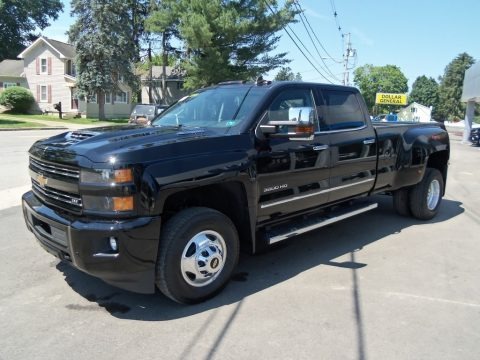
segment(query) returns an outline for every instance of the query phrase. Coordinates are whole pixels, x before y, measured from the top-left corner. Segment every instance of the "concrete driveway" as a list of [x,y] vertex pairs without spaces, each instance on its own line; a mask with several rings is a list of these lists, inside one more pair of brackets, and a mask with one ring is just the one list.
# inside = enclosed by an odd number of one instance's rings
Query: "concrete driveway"
[[[115,288],[59,262],[41,249],[24,225],[20,206],[14,203],[0,211],[0,322],[0,359],[332,359],[478,359],[480,352],[480,241],[480,166],[480,151],[453,139],[451,164],[446,195],[438,217],[428,223],[400,217],[394,213],[389,196],[378,196],[379,208],[373,211],[292,240],[260,256],[242,255],[239,266],[231,282],[219,296],[201,305],[185,306],[175,304],[161,295],[139,295]],[[28,185],[26,148],[41,132],[15,132],[16,138],[0,135],[1,153],[14,158],[3,171],[10,180],[0,182],[0,191]]]

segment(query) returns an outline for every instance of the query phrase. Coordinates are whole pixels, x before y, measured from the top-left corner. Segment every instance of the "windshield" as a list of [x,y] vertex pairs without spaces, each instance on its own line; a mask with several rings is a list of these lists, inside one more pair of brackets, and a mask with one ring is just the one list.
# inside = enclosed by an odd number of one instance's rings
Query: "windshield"
[[259,100],[260,96],[249,96],[251,87],[243,86],[230,88],[225,87],[200,90],[179,100],[176,104],[167,109],[151,122],[153,126],[173,126],[202,127],[224,129],[228,129],[239,124],[246,119],[249,113]]

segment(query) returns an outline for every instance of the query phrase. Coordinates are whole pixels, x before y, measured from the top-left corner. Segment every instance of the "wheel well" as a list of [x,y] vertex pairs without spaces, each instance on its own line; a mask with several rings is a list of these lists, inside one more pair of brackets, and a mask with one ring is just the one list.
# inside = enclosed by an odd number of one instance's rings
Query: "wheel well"
[[427,167],[434,168],[440,171],[442,175],[444,182],[446,185],[449,155],[448,151],[444,150],[442,151],[434,152],[429,156],[427,164]]
[[238,182],[229,182],[220,184],[210,185],[178,192],[169,196],[165,201],[163,209],[162,222],[164,223],[175,214],[186,208],[201,206],[211,208],[221,212],[230,218],[236,227],[239,236],[241,248],[247,251],[251,251],[252,245],[252,239],[247,198],[244,186]]

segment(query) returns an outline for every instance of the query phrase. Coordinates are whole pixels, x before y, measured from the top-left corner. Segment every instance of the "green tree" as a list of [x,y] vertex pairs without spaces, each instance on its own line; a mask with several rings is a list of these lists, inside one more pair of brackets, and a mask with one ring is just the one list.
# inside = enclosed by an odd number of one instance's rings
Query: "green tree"
[[288,67],[282,67],[276,75],[274,79],[276,81],[291,81],[295,80],[295,75],[292,71],[290,67],[286,66]]
[[416,102],[425,106],[433,106],[433,117],[436,118],[436,113],[439,101],[439,85],[436,80],[432,77],[428,78],[424,75],[418,77],[412,85],[412,89],[409,95],[409,102]]
[[[375,66],[368,64],[356,69],[354,73],[354,83],[360,90],[364,98],[369,109],[374,110],[375,102],[375,97],[377,92],[392,93],[404,93],[408,92],[408,80],[397,66],[393,65]],[[390,111],[396,107],[387,105],[385,106],[377,106],[377,112],[383,112]]]
[[32,94],[28,89],[21,87],[17,86],[13,86],[6,89],[0,94],[0,105],[7,107],[10,110],[15,113],[27,113],[30,108],[34,104],[35,100]]
[[76,21],[71,27],[68,33],[71,42],[76,48],[77,81],[76,85],[78,94],[84,98],[96,94],[99,107],[99,119],[105,119],[104,105],[106,93],[119,91],[120,77],[134,92],[138,85],[138,80],[134,72],[134,62],[137,57],[137,49],[132,36],[131,8],[129,3],[121,0],[112,0],[108,1],[98,0],[72,0],[72,14],[76,15]]
[[291,2],[287,2],[279,9],[276,0],[265,1],[261,0],[168,0],[152,15],[164,20],[164,29],[176,29],[183,48],[185,49],[182,66],[186,71],[185,88],[196,88],[226,80],[238,79],[245,80],[254,78],[289,62],[285,57],[286,53],[272,55],[268,54],[275,49],[280,37],[276,33],[293,20],[296,13]]
[[439,104],[437,112],[440,120],[441,119],[463,118],[465,110],[465,105],[461,103],[461,98],[463,87],[463,83],[465,72],[469,67],[475,63],[475,59],[466,53],[462,53],[449,63],[445,69],[444,75],[441,79],[439,90]]
[[58,15],[63,9],[63,3],[59,0],[31,0],[27,1],[11,0],[0,0],[0,61],[10,58],[15,59],[28,43],[36,39],[38,34],[33,33],[37,27],[42,30],[48,26],[50,21],[57,19]]

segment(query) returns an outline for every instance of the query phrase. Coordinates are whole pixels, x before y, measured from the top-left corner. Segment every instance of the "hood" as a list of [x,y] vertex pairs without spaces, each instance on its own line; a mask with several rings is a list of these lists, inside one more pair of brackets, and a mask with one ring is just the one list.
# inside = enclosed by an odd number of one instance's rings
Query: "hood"
[[128,164],[178,158],[216,151],[235,151],[247,146],[248,136],[230,135],[225,135],[209,130],[201,128],[155,127],[146,127],[135,125],[127,125],[87,129],[68,132],[49,138],[37,141],[30,150],[30,154],[50,161],[82,166],[82,159],[96,163],[117,163]]

